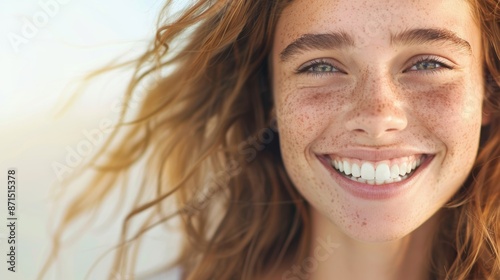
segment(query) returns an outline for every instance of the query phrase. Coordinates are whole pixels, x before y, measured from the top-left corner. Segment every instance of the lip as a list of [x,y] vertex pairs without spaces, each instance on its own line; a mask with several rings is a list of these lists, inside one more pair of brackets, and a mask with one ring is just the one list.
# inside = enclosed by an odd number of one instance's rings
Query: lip
[[[426,154],[426,158],[410,177],[403,181],[380,185],[372,185],[354,181],[343,176],[332,167],[328,156],[324,155],[315,155],[342,189],[355,197],[367,200],[383,200],[393,198],[403,194],[411,189],[415,182],[421,174],[421,173],[425,171],[434,158],[434,154]],[[372,159],[373,160],[381,160],[382,158]],[[349,157],[356,157],[359,155],[353,155]],[[388,159],[387,154],[385,154],[385,159]],[[402,154],[399,152],[398,156]],[[422,154],[421,152],[416,154]],[[410,154],[406,154],[407,157]]]

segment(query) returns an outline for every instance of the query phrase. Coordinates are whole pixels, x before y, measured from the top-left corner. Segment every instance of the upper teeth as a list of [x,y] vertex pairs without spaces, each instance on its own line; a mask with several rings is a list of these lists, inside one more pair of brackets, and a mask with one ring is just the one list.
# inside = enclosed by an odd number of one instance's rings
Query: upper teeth
[[375,162],[362,161],[355,159],[348,159],[344,158],[340,159],[339,158],[332,160],[332,166],[336,169],[347,175],[350,175],[359,181],[365,181],[371,184],[377,184],[390,183],[394,181],[399,181],[404,178],[421,164],[424,155],[419,156],[412,156],[404,158]]

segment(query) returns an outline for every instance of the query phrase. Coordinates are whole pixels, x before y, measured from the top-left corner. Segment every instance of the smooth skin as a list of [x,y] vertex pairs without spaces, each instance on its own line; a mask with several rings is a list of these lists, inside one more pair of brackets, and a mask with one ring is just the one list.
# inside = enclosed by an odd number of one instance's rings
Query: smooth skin
[[[272,85],[284,164],[292,182],[312,207],[313,235],[310,257],[302,263],[289,264],[274,279],[384,279],[426,279],[429,263],[430,241],[438,226],[435,221],[440,209],[461,186],[470,172],[477,154],[481,126],[484,89],[480,31],[472,16],[469,5],[463,0],[383,1],[343,0],[296,0],[283,11],[276,28],[271,57]],[[376,200],[356,197],[344,190],[319,160],[319,155],[334,155],[353,151],[352,158],[362,159],[370,154],[391,159],[389,151],[403,151],[407,153],[433,155],[432,160],[405,191],[393,197]],[[334,250],[318,252],[318,248],[323,248],[319,240],[329,240],[337,244]]]

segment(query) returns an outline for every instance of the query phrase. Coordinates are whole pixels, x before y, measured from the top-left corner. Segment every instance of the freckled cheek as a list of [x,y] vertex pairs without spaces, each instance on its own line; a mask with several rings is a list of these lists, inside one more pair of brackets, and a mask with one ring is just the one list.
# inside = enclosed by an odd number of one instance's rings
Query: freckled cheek
[[473,153],[478,141],[481,124],[481,100],[478,94],[459,88],[452,88],[447,90],[423,95],[413,101],[412,106],[416,108],[419,119],[423,125],[436,139],[446,146],[447,152],[457,155],[462,154],[470,155]]
[[335,110],[329,105],[329,101],[321,94],[317,94],[309,92],[298,91],[286,92],[286,96],[280,103],[278,110],[278,118],[280,134],[284,141],[292,140],[303,147],[311,144],[317,139],[330,124]]
[[315,133],[312,129],[314,129],[309,122],[310,116],[305,112],[299,111],[298,107],[291,104],[287,104],[285,103],[279,116],[279,124],[278,122],[280,137],[280,141],[283,152],[283,156],[288,157],[292,157],[295,162],[300,153],[301,155],[306,147],[312,140]]

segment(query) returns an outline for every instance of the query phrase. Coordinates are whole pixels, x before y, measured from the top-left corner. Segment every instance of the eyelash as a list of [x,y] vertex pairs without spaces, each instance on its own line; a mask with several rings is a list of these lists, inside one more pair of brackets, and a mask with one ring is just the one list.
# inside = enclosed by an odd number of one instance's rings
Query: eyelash
[[439,67],[434,69],[426,70],[419,71],[419,70],[406,70],[403,72],[416,71],[423,72],[423,74],[434,74],[438,72],[442,71],[446,69],[449,70],[453,69],[453,67],[449,65],[441,59],[439,57],[429,56],[425,56],[427,57],[422,57],[415,61],[410,68],[411,68],[423,62],[432,63],[439,65]]
[[[343,72],[331,62],[324,59],[316,59],[314,60],[309,62],[305,65],[300,67],[296,71],[297,74],[304,74],[317,76],[330,75],[336,73],[342,73],[346,74]],[[331,67],[337,71],[326,72],[323,72],[311,71],[312,68],[317,66],[321,66],[322,65],[326,65]]]
[[[442,71],[446,69],[450,70],[454,68],[437,57],[431,56],[427,56],[425,57],[421,57],[413,63],[411,67],[402,72],[420,72],[425,75],[434,74],[438,72]],[[300,68],[296,70],[296,74],[304,74],[318,76],[326,75],[330,75],[338,73],[346,74],[331,62],[324,59],[317,59],[307,63],[305,66],[301,66]],[[424,62],[433,63],[439,66],[439,67],[433,69],[425,70],[409,70],[413,67]],[[314,67],[320,66],[322,65],[329,66],[337,70],[335,71],[324,72],[310,71]]]

